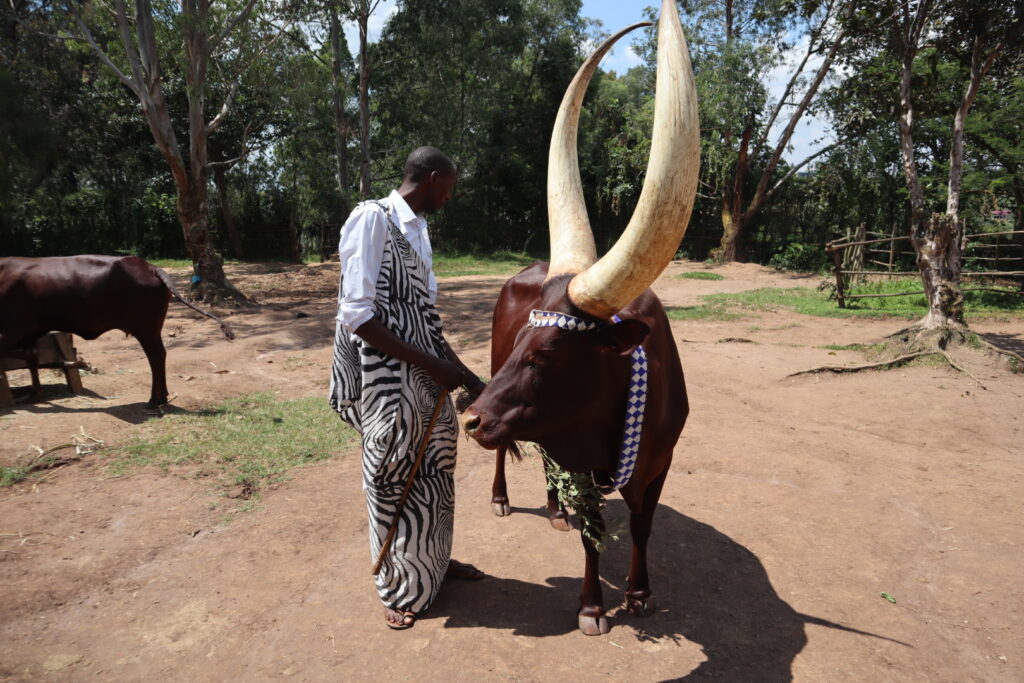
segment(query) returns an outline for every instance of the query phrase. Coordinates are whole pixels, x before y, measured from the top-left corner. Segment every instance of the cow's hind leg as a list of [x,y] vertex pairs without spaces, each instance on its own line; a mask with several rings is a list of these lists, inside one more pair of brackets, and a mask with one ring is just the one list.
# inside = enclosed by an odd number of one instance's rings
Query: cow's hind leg
[[492,512],[497,516],[502,517],[510,515],[511,511],[507,489],[507,485],[505,473],[505,459],[507,447],[499,447],[496,451],[495,474],[492,486],[492,499],[491,504]]
[[[581,606],[578,616],[578,627],[586,635],[603,635],[609,631],[609,625],[605,613],[599,575],[599,563],[600,553],[594,545],[585,535],[581,534],[586,560],[584,577],[581,592]],[[597,526],[600,532],[604,532],[604,524],[598,512]]]
[[635,616],[648,616],[656,610],[656,604],[650,588],[646,552],[654,514],[658,503],[667,471],[648,485],[642,496],[638,510],[631,504],[630,528],[632,543],[632,556],[625,598],[628,611]]
[[151,395],[146,407],[155,408],[166,403],[168,396],[166,381],[166,352],[158,331],[154,333],[135,334],[147,357],[151,369],[152,381]]

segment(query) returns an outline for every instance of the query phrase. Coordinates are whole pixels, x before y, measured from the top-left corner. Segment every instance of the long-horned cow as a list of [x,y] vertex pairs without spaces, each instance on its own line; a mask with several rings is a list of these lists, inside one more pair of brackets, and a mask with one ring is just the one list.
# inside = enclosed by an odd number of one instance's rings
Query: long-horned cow
[[155,407],[168,402],[165,364],[166,352],[160,335],[171,297],[214,320],[229,340],[235,337],[231,328],[219,318],[182,298],[165,272],[140,258],[132,256],[78,255],[65,257],[26,258],[14,257],[0,258],[0,354],[30,343],[50,331],[69,332],[90,340],[116,328],[133,336],[140,342],[149,362],[152,378],[149,406]]
[[[696,96],[687,47],[674,0],[663,0],[658,32],[657,85],[653,136],[645,183],[630,223],[614,247],[598,261],[583,196],[577,158],[576,135],[581,104],[588,84],[601,59],[617,38],[645,23],[629,27],[603,43],[582,66],[565,94],[555,123],[549,156],[548,193],[551,263],[536,263],[512,278],[502,290],[493,315],[492,368],[500,368],[480,396],[463,414],[464,430],[486,448],[504,450],[517,440],[539,443],[556,463],[571,472],[592,472],[596,481],[619,489],[630,510],[632,555],[625,597],[628,610],[637,615],[650,615],[655,608],[646,565],[646,548],[654,514],[677,442],[689,411],[681,363],[663,307],[649,287],[673,258],[689,220],[695,195],[699,161],[699,135]],[[599,550],[584,536],[586,562],[581,594],[579,629],[591,636],[609,631],[598,572]]]

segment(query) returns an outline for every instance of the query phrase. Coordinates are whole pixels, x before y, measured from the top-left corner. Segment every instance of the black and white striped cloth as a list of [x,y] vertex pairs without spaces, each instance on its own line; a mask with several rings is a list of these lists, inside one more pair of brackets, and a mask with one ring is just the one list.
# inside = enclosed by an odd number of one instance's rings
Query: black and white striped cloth
[[[336,330],[329,398],[332,407],[363,436],[363,482],[369,516],[371,563],[376,561],[395,514],[395,510],[440,392],[428,374],[418,367],[382,353],[358,339],[353,340],[339,321]],[[446,397],[401,516],[393,543],[375,583],[381,602],[389,608],[419,613],[426,609],[436,596],[448,566],[452,544],[457,417],[451,401]],[[389,232],[376,285],[375,316],[400,339],[438,357],[444,357],[441,321],[428,297],[429,270],[394,224],[389,221]],[[390,213],[386,204],[376,202],[387,217]]]

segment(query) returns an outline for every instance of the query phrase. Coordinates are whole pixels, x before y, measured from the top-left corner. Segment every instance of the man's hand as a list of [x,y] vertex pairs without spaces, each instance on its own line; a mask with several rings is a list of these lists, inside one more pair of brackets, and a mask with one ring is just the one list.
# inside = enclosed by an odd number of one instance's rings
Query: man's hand
[[453,363],[443,359],[431,357],[432,361],[428,366],[424,366],[424,368],[435,382],[447,391],[452,391],[463,385],[464,379],[462,370]]

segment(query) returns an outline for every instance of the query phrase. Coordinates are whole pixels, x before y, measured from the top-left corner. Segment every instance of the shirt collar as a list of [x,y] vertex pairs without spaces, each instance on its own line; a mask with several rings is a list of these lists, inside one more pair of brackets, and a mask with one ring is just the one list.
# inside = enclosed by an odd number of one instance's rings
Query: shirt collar
[[392,190],[388,200],[402,223],[418,223],[422,221],[422,217],[414,213],[405,200],[396,190]]

